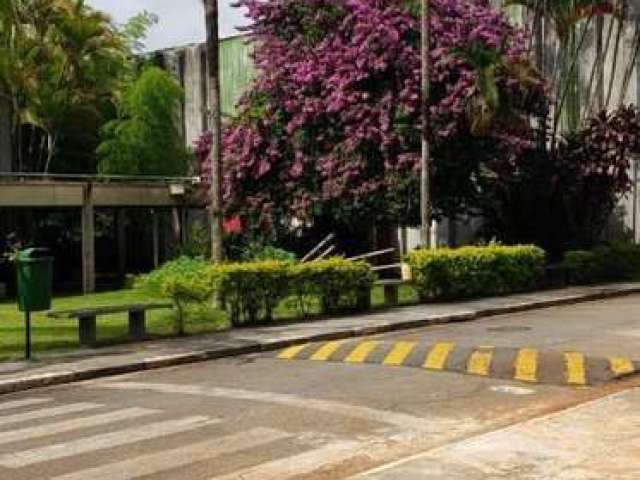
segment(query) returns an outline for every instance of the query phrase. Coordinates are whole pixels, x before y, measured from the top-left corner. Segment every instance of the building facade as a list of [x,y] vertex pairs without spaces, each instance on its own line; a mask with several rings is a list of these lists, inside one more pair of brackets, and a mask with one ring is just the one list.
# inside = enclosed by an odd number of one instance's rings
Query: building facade
[[[182,110],[182,122],[185,141],[189,147],[199,138],[201,134],[209,129],[210,121],[210,86],[208,82],[206,44],[194,44],[153,52],[154,60],[160,66],[173,73],[185,92],[185,99]],[[242,94],[253,77],[253,68],[251,58],[251,48],[245,36],[233,36],[220,41],[220,64],[221,104],[223,119],[233,116],[236,104]]]

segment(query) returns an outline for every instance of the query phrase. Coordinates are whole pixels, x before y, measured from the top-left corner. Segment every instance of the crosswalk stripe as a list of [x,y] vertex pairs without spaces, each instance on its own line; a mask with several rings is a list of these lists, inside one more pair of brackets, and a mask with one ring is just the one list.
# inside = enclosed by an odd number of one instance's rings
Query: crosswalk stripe
[[626,358],[620,357],[613,357],[609,359],[610,367],[613,373],[617,376],[619,376],[634,373],[635,369],[632,361]]
[[0,456],[0,466],[8,468],[18,468],[105,449],[112,448],[183,432],[194,430],[219,422],[219,420],[212,420],[204,416],[193,416],[180,419],[154,423],[78,439],[70,441],[22,451],[5,454]]
[[412,342],[400,341],[402,342],[397,342],[389,354],[384,358],[383,365],[398,366],[402,365],[405,360],[411,353],[416,346],[416,342]]
[[364,449],[364,443],[353,441],[342,441],[332,443],[322,447],[300,454],[264,463],[225,475],[215,477],[209,480],[282,480],[295,476],[307,475],[321,468],[341,463],[358,454],[360,450]]
[[482,376],[488,376],[490,369],[492,360],[493,352],[491,347],[485,347],[474,351],[469,358],[467,366],[467,373]]
[[361,343],[356,347],[353,350],[344,360],[347,363],[360,363],[364,362],[369,354],[375,349],[378,344],[378,341],[367,341]]
[[423,366],[427,369],[440,370],[444,369],[447,359],[450,353],[455,349],[455,343],[442,342],[434,345],[434,346],[430,351],[427,356],[425,362]]
[[137,418],[160,412],[155,410],[140,408],[129,408],[107,413],[95,415],[87,417],[75,418],[50,424],[42,425],[4,432],[0,436],[0,445],[42,437],[81,429],[110,424],[115,422]]
[[520,349],[515,362],[515,368],[514,379],[527,382],[537,382],[538,358],[538,354],[537,350],[531,349]]
[[174,449],[145,455],[119,462],[104,465],[56,477],[51,480],[130,480],[149,475],[157,474],[171,469],[185,466],[240,451],[253,448],[290,437],[288,433],[267,428],[256,428],[251,430],[212,439]]
[[332,341],[328,342],[318,349],[309,359],[319,361],[324,361],[328,359],[339,347],[344,341]]
[[31,420],[46,418],[55,416],[82,412],[102,407],[102,405],[91,403],[76,403],[54,407],[46,408],[20,413],[2,416],[0,416],[0,426],[4,426]]
[[39,398],[29,398],[21,400],[11,401],[0,404],[0,411],[29,406],[38,405],[52,401],[52,398],[43,398],[37,397]]
[[340,402],[280,393],[215,387],[200,385],[148,383],[138,382],[118,382],[114,381],[91,385],[94,387],[129,391],[134,390],[147,391],[166,394],[193,395],[215,398],[222,398],[254,402],[259,402],[280,405],[290,408],[298,408],[306,410],[314,410],[347,417],[397,426],[409,430],[419,429],[429,431],[433,429],[434,422],[439,420],[432,416],[428,418],[422,418],[407,414],[344,403]]
[[580,385],[586,385],[585,359],[583,354],[575,352],[564,352],[566,375],[567,384]]
[[286,360],[293,359],[308,345],[306,344],[300,344],[302,345],[298,345],[292,346],[282,351],[278,356],[279,359],[284,359]]

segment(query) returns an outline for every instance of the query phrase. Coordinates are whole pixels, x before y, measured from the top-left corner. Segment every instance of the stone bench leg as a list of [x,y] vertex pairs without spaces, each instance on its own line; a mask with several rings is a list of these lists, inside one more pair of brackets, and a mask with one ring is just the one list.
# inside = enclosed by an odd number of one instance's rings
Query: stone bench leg
[[129,311],[129,334],[130,338],[137,340],[141,340],[146,338],[145,310],[137,311]]
[[386,306],[397,306],[399,303],[399,289],[398,285],[384,285],[384,301]]
[[79,343],[84,346],[90,346],[95,344],[97,339],[96,332],[96,316],[88,316],[86,317],[79,317]]

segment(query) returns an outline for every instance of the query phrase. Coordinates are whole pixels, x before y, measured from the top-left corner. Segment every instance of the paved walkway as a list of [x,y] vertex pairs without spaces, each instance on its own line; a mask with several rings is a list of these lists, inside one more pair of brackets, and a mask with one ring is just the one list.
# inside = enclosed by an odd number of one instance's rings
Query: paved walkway
[[353,478],[353,480],[420,480],[425,479],[472,480],[498,479],[525,480],[634,480],[640,478],[640,389],[636,388],[547,416],[538,418],[506,428],[453,443],[399,462],[379,468]]
[[41,386],[64,383],[111,375],[156,368],[254,352],[280,349],[298,343],[340,339],[413,328],[434,324],[465,321],[500,313],[510,313],[544,307],[612,297],[640,292],[640,283],[625,283],[605,286],[571,288],[446,304],[435,304],[404,307],[360,315],[255,328],[239,329],[209,335],[149,342],[97,349],[81,349],[71,352],[41,355],[39,361],[28,363],[7,363],[0,365],[0,393],[18,391]]

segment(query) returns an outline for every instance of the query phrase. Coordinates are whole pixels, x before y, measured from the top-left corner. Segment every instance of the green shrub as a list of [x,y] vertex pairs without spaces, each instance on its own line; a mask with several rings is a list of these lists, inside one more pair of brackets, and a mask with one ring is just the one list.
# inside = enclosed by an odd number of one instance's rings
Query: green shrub
[[480,247],[465,247],[454,249],[446,248],[434,250],[421,249],[413,251],[406,258],[406,262],[411,266],[414,287],[422,301],[434,299],[452,299],[503,294],[529,290],[538,286],[544,274],[545,252],[536,246],[511,246],[489,245]]
[[227,305],[232,325],[237,326],[245,324],[258,324],[270,321],[273,315],[273,310],[287,294],[289,263],[271,260],[262,262],[242,263],[234,263],[211,266],[207,272],[212,286],[217,290]]
[[374,279],[370,266],[365,262],[357,262],[337,257],[304,263],[299,263],[291,266],[289,274],[290,278],[290,294],[293,295],[302,314],[306,315],[314,298],[319,300],[323,313],[333,313],[366,309],[370,307],[370,294]]
[[626,280],[634,277],[640,270],[640,247],[632,244],[613,244],[599,246],[591,250],[578,250],[566,252],[563,261],[563,265],[566,270],[569,283],[577,285],[609,281]]
[[273,261],[292,262],[296,262],[296,257],[294,253],[273,246],[260,244],[261,243],[252,243],[243,249],[240,260],[246,262],[259,262],[273,260]]
[[203,303],[210,299],[213,293],[213,289],[205,274],[210,264],[203,260],[186,257],[181,257],[175,260],[170,261],[148,274],[140,276],[135,282],[134,286],[154,296],[171,298],[176,308],[175,327],[175,332],[181,336],[184,332],[185,307],[190,303]]
[[140,289],[153,296],[162,297],[167,296],[163,290],[165,283],[170,280],[180,279],[187,280],[198,278],[203,276],[210,264],[203,259],[184,256],[178,258],[165,263],[153,271],[147,274],[139,276],[134,283],[134,287]]

